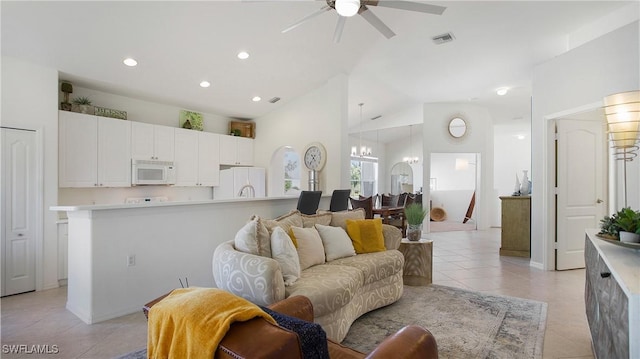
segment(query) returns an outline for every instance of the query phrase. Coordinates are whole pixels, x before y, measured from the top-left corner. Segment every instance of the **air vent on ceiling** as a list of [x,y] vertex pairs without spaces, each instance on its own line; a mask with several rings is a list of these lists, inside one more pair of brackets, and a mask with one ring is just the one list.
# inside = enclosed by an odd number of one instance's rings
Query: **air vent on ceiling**
[[278,101],[282,98],[278,97],[274,97],[272,98],[267,102],[274,103],[278,102]]
[[455,38],[452,33],[446,33],[433,37],[432,40],[437,44],[442,44],[444,43],[453,41]]

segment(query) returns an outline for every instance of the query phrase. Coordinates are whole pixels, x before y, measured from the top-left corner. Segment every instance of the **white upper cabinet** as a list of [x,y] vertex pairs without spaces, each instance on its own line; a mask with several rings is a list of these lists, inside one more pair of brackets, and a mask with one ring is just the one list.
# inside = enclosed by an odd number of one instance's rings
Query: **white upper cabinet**
[[225,165],[233,165],[252,166],[254,163],[254,147],[253,149],[254,140],[250,138],[246,138],[237,136],[230,136],[222,135],[220,138],[220,164]]
[[131,187],[131,121],[126,121],[64,111],[59,111],[59,187]]
[[175,146],[176,186],[217,186],[219,183],[219,150],[220,146],[219,141],[220,136],[216,134],[184,129],[175,129]]
[[175,144],[174,141],[174,128],[170,127],[137,122],[132,122],[132,158],[136,160],[149,160],[174,161]]

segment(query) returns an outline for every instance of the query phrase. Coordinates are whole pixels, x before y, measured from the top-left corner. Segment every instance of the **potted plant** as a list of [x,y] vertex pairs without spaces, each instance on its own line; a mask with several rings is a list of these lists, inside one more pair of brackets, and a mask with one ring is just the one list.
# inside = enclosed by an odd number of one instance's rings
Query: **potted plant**
[[427,214],[427,210],[423,208],[421,204],[416,203],[412,203],[405,208],[405,215],[407,222],[408,226],[407,231],[407,238],[411,241],[416,241],[420,240],[421,236],[422,225],[423,221]]
[[90,105],[92,104],[91,100],[87,97],[77,97],[72,100],[72,104],[77,105],[78,112],[86,114],[93,114],[94,110],[92,106]]
[[625,242],[640,242],[640,212],[632,209],[628,207],[621,209],[617,214],[616,224],[619,229],[619,235],[620,241]]

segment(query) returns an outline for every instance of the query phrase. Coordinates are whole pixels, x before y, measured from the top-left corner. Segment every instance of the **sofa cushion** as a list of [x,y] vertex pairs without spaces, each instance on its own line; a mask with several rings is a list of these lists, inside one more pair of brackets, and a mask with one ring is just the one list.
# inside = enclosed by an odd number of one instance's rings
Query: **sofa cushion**
[[391,276],[403,270],[404,262],[404,256],[397,250],[389,250],[380,252],[360,254],[356,256],[343,258],[327,263],[327,265],[331,265],[346,266],[356,268],[363,273],[363,283],[364,285],[378,281]]
[[334,312],[348,304],[356,294],[361,286],[364,280],[363,272],[355,267],[323,264],[311,267],[303,271],[300,278],[292,285],[285,288],[286,297],[297,295],[307,296],[313,304],[314,314],[315,318]]
[[254,216],[249,222],[238,231],[234,239],[234,245],[236,249],[242,252],[268,257],[271,257],[271,250],[270,237],[266,231],[266,227],[261,226],[259,223],[259,218]]
[[291,227],[291,231],[297,243],[297,249],[300,262],[301,271],[315,265],[325,263],[325,257],[324,248],[319,233],[314,227],[310,228]]
[[349,219],[356,220],[360,220],[365,219],[365,212],[363,208],[358,208],[358,209],[347,211],[332,212],[326,211],[318,211],[318,213],[330,213],[332,217],[331,220],[330,225],[336,227],[341,227],[346,230],[346,220]]
[[332,261],[341,258],[356,255],[352,242],[345,230],[340,227],[326,226],[327,225],[316,224],[315,227],[318,231],[320,235],[324,249],[326,261]]
[[271,233],[276,226],[281,227],[287,233],[289,233],[292,226],[299,227],[303,227],[303,223],[300,211],[293,210],[288,213],[284,215],[274,219],[270,220],[264,220],[265,225]]
[[382,230],[382,221],[379,217],[375,219],[355,220],[346,220],[347,226],[347,232],[353,243],[355,250],[357,254],[385,251],[384,238]]
[[276,260],[280,266],[283,276],[285,286],[293,284],[300,276],[301,271],[299,257],[297,251],[290,238],[281,227],[276,227],[271,235],[271,244],[272,258]]
[[303,223],[303,227],[307,228],[314,227],[315,224],[319,224],[327,226],[330,225],[332,218],[331,212],[328,213],[323,211],[316,214],[310,215],[302,214],[301,212],[301,216]]

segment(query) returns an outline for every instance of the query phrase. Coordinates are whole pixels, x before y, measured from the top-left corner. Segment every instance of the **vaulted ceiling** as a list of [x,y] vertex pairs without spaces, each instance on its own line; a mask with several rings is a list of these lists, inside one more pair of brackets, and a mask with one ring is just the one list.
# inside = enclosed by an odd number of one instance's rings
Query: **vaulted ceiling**
[[[349,75],[349,126],[355,129],[360,117],[357,103],[365,103],[364,119],[382,115],[378,121],[407,107],[429,102],[471,102],[488,108],[495,121],[508,121],[514,118],[530,119],[531,76],[533,67],[566,51],[568,34],[632,2],[602,1],[500,1],[434,1],[429,3],[448,7],[441,16],[372,6],[372,11],[398,35],[388,40],[360,16],[348,18],[340,43],[333,43],[333,33],[339,16],[333,11],[327,11],[283,35],[282,29],[327,4],[323,1],[236,1],[197,2],[180,1],[30,2],[1,1],[2,54],[59,69],[63,78],[85,87],[237,118],[257,118],[322,85],[338,74]],[[436,45],[431,37],[450,32],[456,39],[452,42]],[[134,57],[140,65],[131,69],[121,63],[125,57]],[[504,86],[511,88],[506,96],[496,96],[495,89]],[[242,50],[249,52],[249,59],[239,60],[235,55]],[[200,88],[199,82],[208,80],[212,87]],[[274,104],[267,101],[279,96],[282,100]],[[262,102],[252,102],[253,96],[261,96]]]

